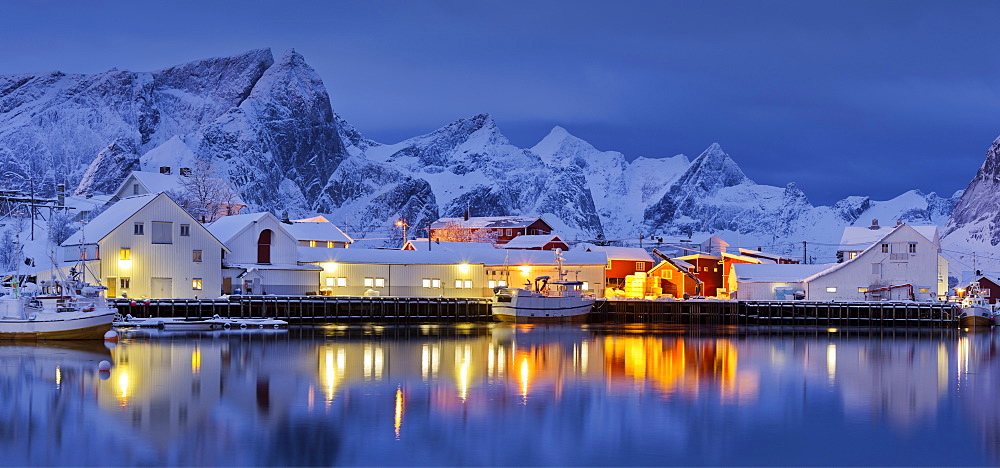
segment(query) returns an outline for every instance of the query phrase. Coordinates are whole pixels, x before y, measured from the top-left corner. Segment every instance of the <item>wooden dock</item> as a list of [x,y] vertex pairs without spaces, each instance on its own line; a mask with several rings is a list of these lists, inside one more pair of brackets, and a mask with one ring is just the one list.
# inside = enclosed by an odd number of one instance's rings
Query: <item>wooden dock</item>
[[[678,301],[607,300],[601,299],[596,302],[588,323],[615,324],[653,323],[715,325],[796,325],[822,327],[888,327],[957,328],[957,310],[952,303],[889,302],[741,301],[696,300]],[[491,300],[482,298],[365,297],[323,296],[269,296],[232,296],[226,299],[112,299],[114,304],[122,314],[130,314],[135,317],[182,317],[186,318],[219,316],[238,318],[275,318],[285,320],[292,324],[350,323],[437,323],[492,322]]]

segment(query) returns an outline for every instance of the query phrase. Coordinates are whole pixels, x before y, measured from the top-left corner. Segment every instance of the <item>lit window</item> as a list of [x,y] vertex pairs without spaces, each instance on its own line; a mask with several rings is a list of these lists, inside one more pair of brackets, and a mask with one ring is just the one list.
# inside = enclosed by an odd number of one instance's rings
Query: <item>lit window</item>
[[498,280],[498,285],[501,287],[507,287],[507,282],[504,280],[500,280],[499,282]]
[[433,279],[432,282],[432,288],[440,288],[442,287],[440,279]]
[[866,287],[859,287],[858,290],[859,293],[864,293],[868,292],[868,288]]
[[488,288],[492,289],[496,287],[496,281],[492,280],[491,280],[489,281],[488,282]]
[[309,240],[309,247],[316,247],[316,241],[314,240]]
[[645,262],[636,262],[635,267],[635,271],[645,271]]
[[462,288],[462,284],[463,284],[462,280],[455,280],[455,288]]
[[120,255],[119,259],[122,260],[131,260],[131,249],[129,248],[121,248],[120,251]]
[[857,257],[858,256],[858,252],[849,252],[849,259],[853,259]]
[[332,241],[327,241],[326,243],[327,248],[334,248],[334,242]]
[[325,280],[325,282],[326,286],[331,287],[333,287],[335,284],[335,278],[333,277],[327,277]]
[[431,286],[431,280],[429,279],[423,279],[422,282],[422,287],[426,288],[430,288]]
[[190,235],[190,225],[188,224],[181,224],[180,227],[180,231],[179,235],[183,237],[191,236]]
[[202,288],[202,279],[200,278],[193,278],[192,281],[192,289],[195,290],[201,290]]
[[144,235],[144,224],[142,223],[134,223],[134,235]]
[[926,293],[930,292],[929,288],[919,288],[919,292],[922,293]]
[[364,279],[363,283],[364,287],[373,287],[374,285],[374,279],[372,278],[364,278]]
[[119,284],[121,289],[126,289],[130,288],[130,278],[126,277],[121,277],[123,278],[119,278]]
[[583,290],[589,290],[589,282],[583,282],[582,287]]
[[346,278],[342,277],[338,277],[340,278],[337,278],[337,286],[340,287],[346,287]]
[[471,280],[464,280],[464,288],[469,289],[473,288],[473,284]]
[[375,287],[385,287],[385,279],[381,278],[376,278],[375,277],[374,282]]
[[673,271],[668,269],[662,269],[660,273],[661,278],[668,279],[672,279]]
[[837,292],[837,288],[835,287],[827,287],[826,290],[827,293],[835,293]]
[[203,261],[202,250],[193,250],[192,253],[192,261],[195,262],[201,262]]

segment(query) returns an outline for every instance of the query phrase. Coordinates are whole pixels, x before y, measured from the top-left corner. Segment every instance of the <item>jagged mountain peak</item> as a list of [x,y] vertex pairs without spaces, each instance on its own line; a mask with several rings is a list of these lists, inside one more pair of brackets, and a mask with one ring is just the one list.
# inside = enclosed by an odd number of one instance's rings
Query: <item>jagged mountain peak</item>
[[689,188],[704,194],[714,193],[719,189],[747,183],[753,183],[742,171],[733,159],[726,153],[722,149],[718,143],[713,143],[696,158],[692,162],[685,174],[676,182],[676,186]]
[[[196,74],[198,69],[211,69],[216,68],[219,64],[260,63],[265,63],[269,66],[274,63],[274,58],[270,48],[260,48],[233,55],[219,56],[200,59],[195,60],[153,71],[154,74],[168,74],[183,70],[193,70]],[[111,70],[117,70],[116,67]]]
[[540,156],[542,160],[549,164],[555,163],[567,158],[596,153],[599,151],[589,143],[571,134],[564,127],[556,126],[538,143],[529,150]]

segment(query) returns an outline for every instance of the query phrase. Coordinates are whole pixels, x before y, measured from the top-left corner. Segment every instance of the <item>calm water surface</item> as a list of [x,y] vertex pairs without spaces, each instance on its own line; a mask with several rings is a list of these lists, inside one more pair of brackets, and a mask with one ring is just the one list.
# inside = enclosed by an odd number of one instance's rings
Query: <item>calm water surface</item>
[[[112,350],[102,344],[0,345],[0,465],[960,465],[1000,464],[1000,362],[997,334],[952,331],[794,330],[621,327],[462,325],[410,327],[339,327],[198,333],[128,331]],[[113,369],[103,375],[96,370],[101,359],[113,362]]]

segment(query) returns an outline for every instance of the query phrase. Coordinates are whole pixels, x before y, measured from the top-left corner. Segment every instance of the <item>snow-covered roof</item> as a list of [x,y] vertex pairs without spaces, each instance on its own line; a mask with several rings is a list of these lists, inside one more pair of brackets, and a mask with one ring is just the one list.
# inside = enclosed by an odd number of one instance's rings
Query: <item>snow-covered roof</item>
[[329,222],[329,220],[323,216],[322,215],[318,215],[316,216],[302,219],[292,220],[294,222]]
[[254,213],[226,216],[220,218],[212,223],[206,225],[206,228],[218,239],[225,244],[229,242],[241,232],[249,226],[267,216],[274,216],[267,212]]
[[354,241],[333,224],[327,221],[294,221],[290,224],[284,223],[283,226],[296,240],[301,241],[305,240],[328,241],[350,243]]
[[[475,249],[458,252],[454,251],[428,251],[373,249],[332,249],[317,247],[298,247],[299,263],[323,263],[327,262],[361,264],[433,265],[478,264],[489,266],[556,265],[554,253],[550,251],[528,250],[495,250]],[[598,252],[564,252],[563,261],[564,266],[607,265],[606,254]]]
[[829,269],[838,264],[748,264],[734,264],[737,281],[741,283],[760,282],[770,283],[775,282],[792,283],[804,281],[808,278]]
[[[181,187],[179,176],[175,174],[168,175],[157,172],[133,171],[130,175],[151,193],[158,193],[176,189]],[[115,193],[133,193],[124,185],[130,182],[127,176],[118,187]]]
[[846,266],[860,259],[870,250],[876,248],[880,240],[886,238],[899,229],[903,229],[908,227],[913,228],[905,224],[901,224],[891,228],[889,232],[885,232],[877,239],[869,245],[859,254],[853,258],[840,263],[835,263],[829,268],[806,278],[805,281],[812,281],[820,276],[828,274]]
[[105,205],[111,200],[112,195],[95,195],[91,196],[66,196],[64,205],[75,210],[74,215],[86,211],[92,211]]
[[497,249],[492,243],[476,242],[433,241],[429,246],[427,238],[417,238],[407,242],[406,246],[412,246],[413,250],[424,251],[442,251],[459,252],[469,250],[485,250],[492,251]]
[[721,256],[725,258],[728,258],[745,262],[750,263],[761,263],[761,259],[747,256],[744,256],[726,253],[722,253]]
[[431,224],[431,229],[438,229],[442,228],[447,224],[456,224],[464,228],[517,228],[526,227],[535,222],[543,219],[539,216],[502,216],[498,217],[471,217],[467,220],[461,217],[449,218],[440,218]]
[[545,235],[520,235],[512,239],[502,246],[505,249],[521,249],[542,248],[547,244],[551,242],[559,242],[565,244],[563,240],[556,235],[550,234]]
[[[861,251],[878,241],[894,230],[898,226],[884,226],[874,229],[867,227],[854,227],[850,226],[844,228],[840,244],[840,249],[844,251]],[[929,241],[934,243],[938,232],[938,227],[934,225],[924,226],[918,226],[908,225]]]
[[640,248],[630,247],[600,246],[592,245],[588,244],[581,250],[593,252],[604,252],[609,260],[644,261],[648,261],[652,262],[654,260],[650,254],[644,249]]
[[119,227],[136,213],[155,199],[160,194],[151,193],[122,199],[111,205],[87,224],[64,241],[61,245],[65,246],[69,245],[95,244]]

